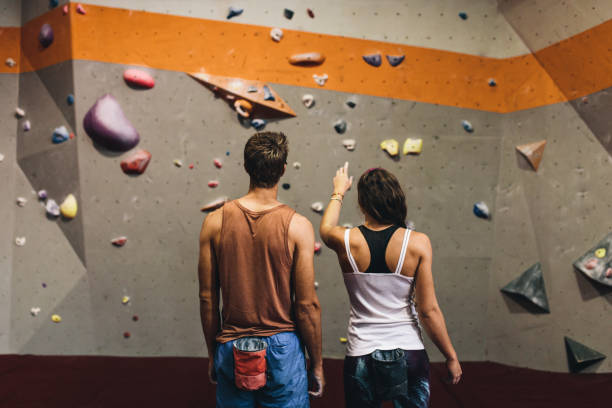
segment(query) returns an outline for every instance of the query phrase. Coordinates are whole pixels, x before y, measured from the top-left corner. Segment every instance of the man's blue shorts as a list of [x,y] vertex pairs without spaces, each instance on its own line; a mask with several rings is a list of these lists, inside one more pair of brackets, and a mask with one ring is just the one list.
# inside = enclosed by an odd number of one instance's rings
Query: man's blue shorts
[[261,338],[268,344],[266,353],[267,373],[266,385],[261,389],[254,391],[244,391],[237,388],[234,381],[234,370],[233,341],[217,344],[214,361],[214,367],[217,380],[216,395],[216,408],[240,408],[245,407],[254,408],[258,405],[264,407],[304,408],[309,406],[308,386],[306,365],[302,342],[294,332],[284,332]]

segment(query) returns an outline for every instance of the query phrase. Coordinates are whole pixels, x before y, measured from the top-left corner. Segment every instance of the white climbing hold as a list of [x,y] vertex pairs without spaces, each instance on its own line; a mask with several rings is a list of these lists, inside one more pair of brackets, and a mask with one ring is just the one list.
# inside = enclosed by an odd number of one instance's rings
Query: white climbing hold
[[315,289],[318,289],[319,285],[318,281],[315,281],[314,284]]
[[24,246],[26,243],[26,237],[16,237],[15,240],[15,244],[20,247]]
[[17,205],[20,207],[24,207],[27,202],[27,199],[23,197],[18,197],[16,200]]
[[283,37],[283,33],[282,29],[278,28],[273,28],[272,30],[271,28],[270,34],[271,38],[276,42],[279,42]]
[[5,60],[5,64],[9,67],[12,68],[16,66],[16,62],[12,57],[11,59],[10,57]]
[[472,125],[469,121],[465,120],[463,120],[462,123],[462,125],[465,131],[469,133],[473,132],[474,129]]
[[23,130],[25,131],[29,131],[31,128],[31,122],[28,120],[27,120],[23,122]]
[[46,190],[42,189],[37,192],[37,195],[40,200],[44,200],[47,199],[48,195]]
[[24,117],[26,113],[24,109],[17,107],[15,110],[16,115],[18,118],[22,118]]
[[356,146],[356,140],[354,139],[344,139],[342,142],[343,146],[349,151],[354,151]]
[[310,94],[306,94],[302,96],[302,101],[305,107],[309,109],[313,106],[314,106],[315,100],[314,101],[314,96]]
[[0,154],[0,161],[1,163],[4,159],[5,157],[1,152]]
[[59,217],[60,215],[60,208],[56,201],[52,199],[48,199],[45,205],[45,207],[46,213],[50,216],[55,217]]
[[316,212],[319,213],[323,212],[324,208],[324,206],[322,202],[315,202],[311,204],[311,209]]
[[183,166],[183,162],[179,159],[175,159],[173,162],[175,166],[179,168]]
[[344,223],[342,226],[345,228],[352,229],[353,227],[354,226],[350,223]]
[[415,230],[415,223],[411,220],[410,220],[406,222],[406,228],[410,230]]
[[313,74],[313,78],[318,85],[322,87],[322,85],[323,87],[328,79],[328,75],[326,73],[322,75],[319,75]]
[[30,310],[30,312],[32,316],[36,316],[40,313],[41,309],[40,307],[32,307]]
[[490,212],[489,208],[485,202],[481,201],[474,203],[473,210],[473,212],[477,217],[486,219],[490,218]]
[[296,169],[300,169],[301,167],[301,163],[296,161],[296,162],[293,163],[293,168]]

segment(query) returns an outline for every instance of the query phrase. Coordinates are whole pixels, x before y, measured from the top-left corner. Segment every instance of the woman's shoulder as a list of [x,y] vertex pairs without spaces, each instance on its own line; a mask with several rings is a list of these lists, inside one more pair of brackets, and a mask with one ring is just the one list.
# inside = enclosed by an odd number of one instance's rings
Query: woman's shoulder
[[431,242],[428,235],[426,233],[420,232],[413,230],[410,236],[409,247],[411,250],[420,254],[431,252]]

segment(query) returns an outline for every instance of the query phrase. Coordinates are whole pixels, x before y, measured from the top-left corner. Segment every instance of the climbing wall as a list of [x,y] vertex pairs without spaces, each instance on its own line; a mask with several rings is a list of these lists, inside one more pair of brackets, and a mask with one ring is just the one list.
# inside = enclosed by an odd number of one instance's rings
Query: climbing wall
[[[394,5],[364,1],[309,4],[315,17],[309,17],[302,2],[217,2],[183,1],[175,5],[160,1],[93,1],[83,5],[84,15],[70,2],[67,12],[42,0],[23,3],[13,19],[20,30],[20,64],[12,74],[5,65],[0,72],[0,87],[11,97],[2,100],[0,152],[6,156],[0,167],[5,183],[1,185],[0,219],[5,226],[0,244],[0,292],[0,352],[45,354],[158,355],[200,356],[206,354],[199,321],[196,267],[202,205],[221,197],[237,198],[246,192],[249,182],[241,164],[243,144],[255,130],[239,118],[230,105],[187,73],[206,73],[266,82],[297,116],[267,115],[265,129],[283,131],[290,139],[289,165],[278,198],[309,218],[317,230],[321,218],[309,205],[329,198],[334,170],[348,160],[355,176],[372,167],[382,166],[397,174],[408,196],[408,218],[433,241],[435,288],[460,359],[496,362],[556,371],[568,371],[563,336],[568,336],[610,356],[605,319],[612,297],[610,289],[574,270],[572,263],[612,230],[608,219],[612,193],[606,181],[612,169],[607,134],[605,86],[592,93],[596,83],[573,90],[566,87],[548,47],[600,26],[612,9],[600,2],[601,13],[575,9],[580,19],[559,38],[555,27],[565,15],[559,1],[541,2],[558,11],[545,40],[520,29],[531,24],[534,3],[484,1],[414,2]],[[153,155],[144,175],[126,175],[119,165],[130,153],[112,152],[93,142],[83,128],[83,118],[99,98],[110,93],[141,137],[138,146]],[[349,305],[335,255],[325,247],[315,258],[316,280],[323,310],[324,356],[343,358]],[[499,290],[536,262],[540,262],[551,312],[546,314]],[[69,193],[76,197],[79,211],[74,219],[48,217],[35,192],[43,189],[60,204]],[[423,139],[423,153],[391,158],[378,146],[383,139],[396,139],[401,145],[407,137]],[[514,146],[547,139],[541,165],[536,172]],[[127,85],[122,76],[127,68],[142,68],[156,80],[152,90]],[[305,67],[288,64],[287,56],[304,51],[324,52],[326,59],[322,65]],[[353,190],[346,199],[340,222],[356,225],[362,222]],[[37,37],[43,23],[51,24],[56,35],[52,45],[41,50]],[[61,144],[51,144],[51,135],[59,125],[74,135]],[[492,210],[489,219],[475,217],[472,206],[481,200]],[[361,55],[382,52],[382,65],[376,68],[365,63]],[[402,64],[392,68],[384,55],[406,55]],[[0,30],[2,61],[12,41]],[[586,371],[612,371],[609,358]],[[243,13],[227,21],[228,6],[243,7]],[[429,357],[438,362],[443,358],[427,339]],[[270,38],[272,26],[285,32],[279,43]],[[301,102],[304,94],[312,94],[315,104],[309,109]],[[347,151],[341,141],[355,138],[356,150]],[[333,129],[339,119],[348,125],[343,135]],[[317,85],[312,75],[329,75],[325,85]],[[13,116],[16,104],[27,112],[22,120]],[[111,239],[128,237],[124,247],[112,246]],[[15,246],[15,237],[27,237],[25,246]],[[283,15],[284,7],[296,11],[291,20]],[[29,200],[22,208],[14,204],[18,196]],[[24,120],[31,120],[31,130],[23,130]]]

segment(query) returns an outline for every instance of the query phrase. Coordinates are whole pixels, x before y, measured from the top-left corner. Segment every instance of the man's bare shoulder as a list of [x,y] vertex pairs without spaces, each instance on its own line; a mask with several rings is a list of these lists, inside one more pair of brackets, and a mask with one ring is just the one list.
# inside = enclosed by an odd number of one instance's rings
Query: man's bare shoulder
[[202,238],[215,236],[221,231],[223,216],[223,207],[215,210],[208,214],[203,221],[200,237]]
[[299,239],[300,237],[314,235],[314,230],[312,224],[306,217],[296,212],[293,216],[290,223],[289,228],[289,234],[290,238],[295,239]]

